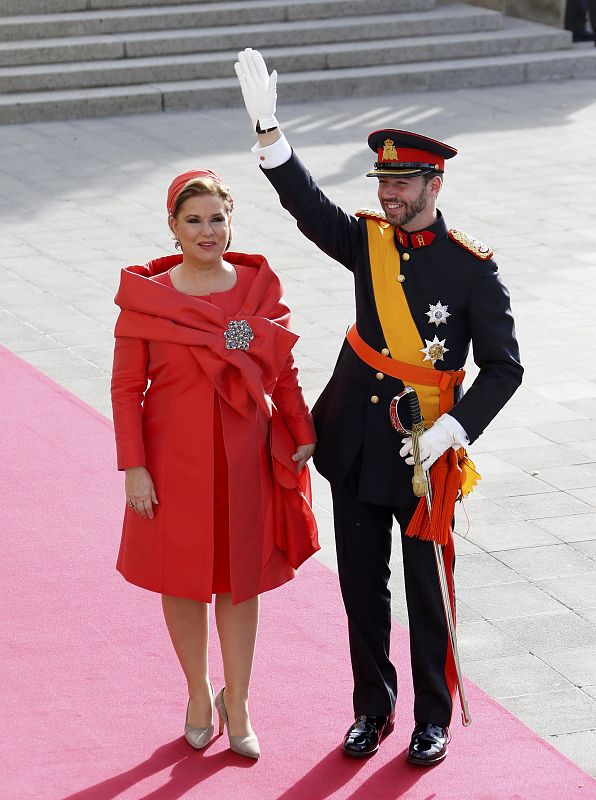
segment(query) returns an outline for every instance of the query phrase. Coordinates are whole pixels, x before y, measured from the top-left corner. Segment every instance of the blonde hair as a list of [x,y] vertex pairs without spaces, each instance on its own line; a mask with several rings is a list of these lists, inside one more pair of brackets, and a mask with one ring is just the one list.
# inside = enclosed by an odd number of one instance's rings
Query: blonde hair
[[[233,199],[228,187],[216,180],[210,177],[200,177],[191,180],[176,197],[171,215],[172,218],[176,218],[182,206],[186,200],[193,196],[212,195],[220,197],[223,203],[226,214],[230,218],[233,208]],[[232,240],[232,230],[230,224],[230,231],[228,240],[225,250],[229,250]],[[176,238],[175,243],[176,249],[181,249],[179,241]]]
[[191,197],[210,194],[220,197],[222,199],[227,215],[230,216],[233,209],[233,199],[228,187],[210,177],[200,177],[191,180],[182,190],[176,198],[172,213],[172,217],[176,217],[185,201]]

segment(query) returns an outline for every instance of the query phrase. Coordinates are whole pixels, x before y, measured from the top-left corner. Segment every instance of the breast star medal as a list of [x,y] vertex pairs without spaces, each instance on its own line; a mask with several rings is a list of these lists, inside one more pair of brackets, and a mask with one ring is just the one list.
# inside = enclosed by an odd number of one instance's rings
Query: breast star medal
[[425,339],[426,347],[419,351],[425,354],[424,361],[428,360],[432,361],[433,366],[437,360],[444,360],[444,354],[450,351],[445,346],[445,339],[439,340],[436,335],[432,341]]
[[452,315],[448,312],[448,305],[442,305],[439,300],[435,305],[429,303],[429,311],[425,313],[429,318],[429,323],[434,324],[438,327],[442,323],[447,324],[447,318]]

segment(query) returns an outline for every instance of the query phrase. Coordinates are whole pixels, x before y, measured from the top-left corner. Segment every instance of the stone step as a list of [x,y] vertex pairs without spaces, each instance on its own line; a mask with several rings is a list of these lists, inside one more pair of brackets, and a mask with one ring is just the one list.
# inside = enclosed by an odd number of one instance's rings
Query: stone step
[[[262,49],[270,69],[277,69],[280,74],[295,72],[451,59],[514,54],[569,48],[571,40],[569,32],[511,19],[502,30],[494,31],[400,38],[398,48],[395,39],[376,40],[372,48],[370,42],[343,43]],[[49,65],[0,68],[0,92],[6,93],[116,86],[171,81],[232,77],[236,51],[222,52]]]
[[[280,75],[278,93],[283,103],[318,100],[336,97],[382,95],[384,89],[393,96],[408,91],[465,88],[573,78],[596,78],[596,49],[568,49],[553,53],[530,53],[491,57],[448,60],[431,64],[425,63],[323,70]],[[0,97],[0,123],[88,117],[129,113],[224,107],[240,107],[243,101],[235,78],[170,82],[139,86],[6,94]]]
[[[0,17],[15,15],[34,15],[107,9],[135,8],[151,6],[163,6],[165,0],[0,0]],[[196,4],[197,0],[176,0],[176,5],[189,4]],[[203,3],[221,2],[221,0],[202,0]]]
[[88,36],[120,33],[234,25],[324,19],[367,14],[372,15],[421,10],[434,4],[428,0],[294,0],[288,3],[277,0],[254,0],[247,2],[240,0],[231,0],[227,2],[221,2],[163,5],[152,7],[126,8],[0,17],[0,40],[13,42],[22,39],[44,39],[63,36],[66,31],[68,36]]
[[147,33],[114,34],[102,36],[57,38],[38,41],[0,42],[0,63],[6,66],[130,58],[238,50],[249,45],[256,48],[374,40],[383,32],[383,38],[494,30],[501,28],[503,17],[497,12],[466,5],[455,5],[432,7],[433,0],[428,0],[428,8],[420,11],[373,16],[356,16],[340,19],[247,25],[178,31],[163,31]]

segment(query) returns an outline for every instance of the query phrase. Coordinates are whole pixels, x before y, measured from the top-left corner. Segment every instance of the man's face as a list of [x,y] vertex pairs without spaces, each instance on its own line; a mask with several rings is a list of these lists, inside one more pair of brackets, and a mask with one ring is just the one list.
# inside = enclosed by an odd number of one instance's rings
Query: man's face
[[427,185],[421,175],[408,178],[392,177],[378,177],[379,184],[378,189],[378,198],[388,220],[391,224],[402,227],[407,225],[426,209],[429,199],[431,182]]

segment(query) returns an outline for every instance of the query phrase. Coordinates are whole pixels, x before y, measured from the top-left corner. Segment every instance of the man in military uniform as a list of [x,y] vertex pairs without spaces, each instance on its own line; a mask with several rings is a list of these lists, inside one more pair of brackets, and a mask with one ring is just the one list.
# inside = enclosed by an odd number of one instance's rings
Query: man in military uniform
[[[376,752],[382,739],[393,730],[398,677],[389,657],[390,612],[389,571],[392,522],[396,518],[401,530],[414,692],[414,729],[407,755],[408,761],[427,767],[446,757],[456,678],[431,541],[406,533],[418,502],[412,491],[411,439],[402,440],[389,423],[389,405],[407,383],[417,390],[425,420],[433,425],[420,436],[420,453],[425,470],[454,450],[475,440],[521,384],[522,372],[507,291],[501,281],[490,249],[466,234],[448,227],[435,202],[442,186],[445,161],[457,154],[454,148],[415,133],[395,130],[374,131],[367,140],[377,159],[368,176],[378,178],[378,196],[383,212],[362,211],[350,216],[325,196],[282,134],[275,117],[276,74],[269,75],[260,53],[249,49],[240,53],[236,67],[247,109],[259,140],[253,149],[264,172],[301,231],[323,251],[354,273],[356,321],[344,341],[332,377],[313,409],[318,438],[314,464],[331,483],[340,584],[348,620],[350,651],[353,670],[355,719],[341,744],[345,754],[365,757]],[[464,395],[460,385],[471,342],[480,372]],[[454,550],[449,511],[447,543],[442,550],[452,594]]]

